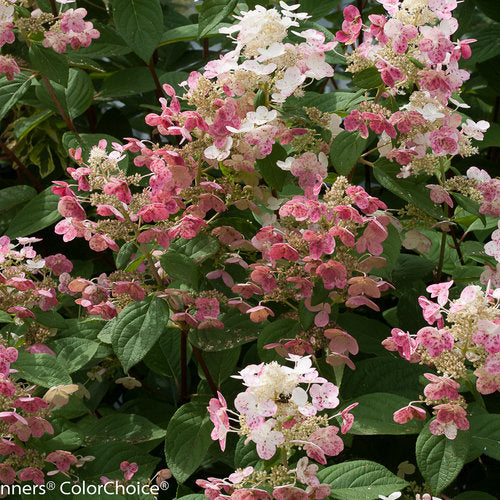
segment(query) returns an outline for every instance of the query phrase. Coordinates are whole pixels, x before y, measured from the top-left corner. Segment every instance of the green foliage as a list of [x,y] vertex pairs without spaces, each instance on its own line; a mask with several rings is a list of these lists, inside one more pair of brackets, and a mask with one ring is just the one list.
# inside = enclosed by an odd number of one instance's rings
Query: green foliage
[[196,401],[192,401],[179,408],[170,421],[167,430],[167,435],[165,443],[165,457],[174,476],[179,482],[184,482],[200,465],[212,441],[210,437],[211,425],[206,409],[206,402]]
[[366,460],[354,460],[327,467],[318,473],[318,479],[323,483],[332,485],[331,497],[340,500],[374,500],[379,498],[379,495],[388,495],[396,491],[400,491],[408,485],[407,482],[391,473],[388,469],[377,463]]
[[129,305],[121,312],[113,326],[111,333],[111,342],[115,353],[122,364],[125,372],[144,358],[147,353],[164,332],[167,324],[169,310],[167,305],[164,300],[151,296],[142,302],[136,302]]
[[[53,194],[50,187],[30,200],[15,216],[11,221],[6,233],[11,238],[30,235],[53,224],[58,221],[61,217],[57,209],[59,197]],[[37,218],[33,218],[33,214],[37,214]]]
[[336,171],[341,175],[347,176],[356,164],[360,156],[366,147],[367,139],[362,138],[357,132],[343,131],[334,138],[330,151],[330,159]]
[[141,59],[147,63],[150,59],[160,40],[163,33],[163,18],[160,0],[114,0],[113,5],[114,20],[119,33],[130,47]]
[[456,439],[449,439],[443,435],[436,436],[431,433],[427,424],[417,438],[415,454],[416,452],[417,463],[424,478],[431,488],[434,494],[438,494],[454,480],[461,470],[466,461],[471,443],[471,436],[466,432],[458,431]]

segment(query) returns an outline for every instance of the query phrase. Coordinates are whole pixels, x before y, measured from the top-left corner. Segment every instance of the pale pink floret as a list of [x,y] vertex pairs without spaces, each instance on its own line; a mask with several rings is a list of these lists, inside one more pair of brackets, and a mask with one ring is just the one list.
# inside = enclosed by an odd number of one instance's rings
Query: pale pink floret
[[467,419],[467,411],[462,407],[455,404],[442,404],[434,407],[437,412],[436,420],[431,422],[429,428],[432,434],[438,435],[445,434],[448,439],[455,439],[458,429],[463,430],[469,430],[469,422]]
[[485,367],[480,367],[474,371],[474,375],[478,376],[476,383],[476,387],[479,393],[484,394],[491,394],[497,391],[500,391],[500,373],[496,374],[492,374],[487,371]]
[[449,194],[442,186],[430,184],[426,186],[430,191],[430,197],[433,202],[440,204],[444,202],[451,208],[453,208],[453,200]]
[[59,471],[64,472],[68,471],[71,467],[72,464],[76,464],[78,461],[74,455],[68,451],[61,450],[57,450],[47,455],[45,461],[51,463],[52,463],[56,466]]
[[484,366],[487,371],[491,374],[493,375],[500,374],[500,352],[497,352],[493,354],[489,354],[489,355],[486,360]]
[[328,255],[332,254],[335,248],[335,241],[332,235],[328,233],[326,234],[319,234],[311,230],[306,230],[302,236],[304,240],[310,243],[309,248],[309,255],[314,259],[319,259],[324,254]]
[[332,383],[328,382],[321,385],[317,384],[313,384],[310,389],[309,392],[312,398],[312,403],[316,410],[320,411],[324,409],[332,409],[338,406],[339,402],[338,396],[339,392],[338,387]]
[[336,287],[336,288],[343,289],[347,282],[347,272],[343,264],[341,262],[330,260],[327,262],[319,265],[316,270],[316,274],[322,278],[325,289],[330,290]]
[[264,460],[268,460],[272,458],[276,451],[276,447],[284,443],[284,437],[282,433],[273,429],[276,424],[276,420],[272,419],[269,419],[256,429],[253,429],[249,437],[256,445],[257,453],[260,458]]
[[344,448],[344,444],[341,438],[337,435],[339,430],[338,426],[330,426],[321,428],[312,433],[308,438],[308,444],[306,444],[304,448],[308,457],[309,457],[324,465],[327,463],[326,456],[335,456],[341,453]]
[[362,21],[360,12],[354,5],[350,5],[343,9],[344,20],[342,24],[342,30],[336,32],[336,38],[340,43],[350,44],[354,43],[358,36],[361,30],[362,26]]
[[0,467],[0,483],[6,485],[12,485],[14,482],[16,478],[16,473],[13,468],[9,465],[1,462]]
[[227,404],[225,399],[219,391],[218,394],[218,399],[214,398],[211,399],[207,408],[210,415],[210,419],[214,425],[214,429],[212,430],[211,437],[214,440],[218,440],[222,451],[225,451],[226,440],[226,436],[229,429],[229,420],[227,414]]
[[403,357],[409,361],[413,361],[418,344],[416,340],[412,338],[408,332],[405,332],[397,328],[393,328],[391,331],[391,337],[388,338],[381,342],[387,350],[393,351],[397,351]]
[[437,400],[445,398],[451,400],[456,400],[460,397],[457,391],[461,385],[451,378],[438,376],[430,373],[425,373],[424,375],[431,383],[427,384],[424,390],[424,394],[428,399]]
[[18,472],[18,476],[21,481],[31,481],[37,485],[44,485],[44,473],[40,469],[33,467],[27,467]]
[[429,326],[420,329],[417,333],[417,342],[428,349],[429,354],[433,359],[441,355],[443,351],[448,351],[452,350],[454,343],[454,339],[451,333],[445,329],[439,329]]
[[424,318],[430,325],[434,324],[438,320],[442,318],[440,305],[433,302],[421,295],[418,299],[419,304],[422,309]]
[[138,464],[134,462],[130,463],[126,461],[124,461],[120,463],[120,470],[124,472],[124,477],[127,481],[131,479],[135,474],[138,470]]
[[444,306],[447,303],[449,294],[449,290],[453,284],[453,279],[452,281],[431,285],[426,288],[426,291],[431,294],[431,298],[436,298],[437,296],[437,301],[440,306]]
[[387,238],[388,232],[383,221],[377,220],[371,220],[368,224],[362,236],[357,239],[356,246],[357,252],[361,254],[366,251],[377,257],[382,254],[383,250],[382,242]]
[[493,321],[482,319],[477,322],[477,329],[472,338],[473,341],[479,344],[483,344],[487,352],[492,354],[500,352],[500,318]]
[[401,424],[405,424],[413,419],[421,420],[425,420],[427,415],[426,411],[419,407],[414,406],[410,403],[409,405],[394,412],[393,416],[393,420],[397,423]]

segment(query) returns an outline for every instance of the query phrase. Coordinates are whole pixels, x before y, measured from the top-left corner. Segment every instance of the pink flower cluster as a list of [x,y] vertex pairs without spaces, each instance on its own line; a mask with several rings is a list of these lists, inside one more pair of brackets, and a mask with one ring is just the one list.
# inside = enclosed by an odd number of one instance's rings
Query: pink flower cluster
[[1,236],[0,241],[0,287],[5,291],[0,298],[0,307],[4,310],[20,319],[35,318],[33,308],[38,307],[43,311],[48,311],[58,305],[57,294],[53,278],[59,277],[59,292],[63,289],[73,268],[72,263],[62,254],[51,255],[44,259],[33,249],[32,244],[41,240],[37,238],[18,238],[16,244],[12,243],[7,236]]
[[[434,365],[443,376],[428,373],[424,375],[430,382],[424,389],[425,402],[433,406],[436,419],[431,422],[430,429],[433,434],[444,434],[450,439],[455,439],[458,429],[465,430],[469,428],[465,400],[458,392],[460,381],[467,378],[472,372],[477,377],[476,384],[477,391],[482,394],[489,394],[500,390],[500,317],[498,317],[498,302],[500,295],[497,290],[484,292],[477,286],[471,285],[464,288],[458,299],[449,301],[449,291],[454,282],[450,281],[429,286],[427,290],[436,301],[432,301],[425,297],[420,297],[419,301],[425,320],[431,325],[421,328],[415,336],[396,328],[392,330],[390,337],[382,342],[386,349],[399,352],[401,356],[410,362],[422,362],[430,366]],[[425,411],[411,404],[394,413],[394,421],[401,423],[405,423],[413,418],[423,420],[427,417]],[[447,326],[443,315],[447,315]]]
[[66,52],[68,43],[72,49],[76,50],[82,47],[88,47],[91,43],[93,39],[97,39],[100,35],[99,31],[93,27],[93,23],[83,20],[87,14],[86,9],[82,8],[74,9],[70,8],[63,13],[58,28],[54,27],[44,33],[44,39],[42,43],[44,47],[52,47],[55,52],[60,53]]
[[[470,44],[476,40],[460,40],[454,43],[451,38],[458,28],[458,22],[452,16],[452,11],[456,6],[456,2],[448,4],[444,11],[440,4],[399,5],[396,1],[382,3],[389,16],[374,14],[368,16],[369,25],[364,28],[359,10],[351,4],[345,8],[342,30],[337,32],[336,38],[340,42],[353,47],[347,58],[349,65],[348,70],[357,73],[370,67],[376,68],[380,74],[383,84],[374,103],[362,103],[344,119],[344,128],[351,131],[358,130],[362,137],[367,138],[370,130],[381,137],[380,154],[401,164],[401,177],[407,177],[432,162],[437,168],[439,158],[456,155],[469,156],[472,152],[471,139],[481,140],[489,124],[483,121],[476,123],[469,119],[462,125],[462,116],[449,107],[454,100],[450,98],[470,75],[458,67],[458,60],[470,58],[471,53]],[[380,98],[404,93],[410,89],[409,104],[395,112],[377,103]],[[400,19],[411,19],[414,24],[406,23]],[[400,58],[404,54],[412,63]],[[363,40],[356,47],[357,40]]]
[[[30,31],[43,33],[44,38],[41,44],[45,47],[52,47],[55,52],[65,53],[69,44],[73,50],[89,46],[93,39],[99,38],[100,34],[98,30],[94,28],[93,23],[84,20],[87,13],[85,8],[69,9],[57,17],[42,12],[38,7],[31,11],[31,18]],[[14,29],[21,27],[21,32],[26,33],[25,16],[15,12],[14,5],[2,3],[0,7],[0,46],[14,43],[15,37]],[[20,73],[20,69],[14,57],[0,54],[0,74],[4,74],[8,80],[13,80],[15,74]],[[47,30],[44,23],[51,22],[51,27]]]
[[[272,494],[262,488],[267,486],[253,477],[254,471],[252,467],[237,471],[226,479],[197,480],[198,485],[204,487],[206,498],[241,498],[244,492],[262,498],[290,499],[295,498],[327,498],[331,488],[327,485],[321,485],[316,476],[319,467],[308,463],[308,457],[322,464],[326,464],[326,456],[336,456],[344,449],[343,440],[338,436],[339,428],[328,423],[331,418],[342,417],[341,433],[347,433],[355,419],[349,412],[357,403],[346,408],[337,415],[327,418],[319,415],[323,410],[336,408],[339,404],[337,387],[318,375],[309,356],[303,357],[291,354],[288,359],[294,363],[293,368],[273,363],[246,366],[235,378],[242,380],[247,389],[236,397],[234,403],[237,412],[230,410],[223,396],[219,393],[218,398],[211,399],[208,408],[213,425],[212,439],[218,440],[224,451],[228,431],[246,435],[246,444],[254,442],[260,459],[268,460],[274,457],[278,449],[282,450],[283,463],[287,466],[291,484],[301,483],[305,490],[296,486],[277,487],[272,490]],[[290,447],[302,447],[308,456],[300,458],[295,468],[288,466],[287,457]],[[305,428],[309,429],[308,436],[304,441],[303,436]],[[233,423],[245,423],[244,427],[234,427]]]
[[[78,463],[78,459],[70,452],[63,450],[56,450],[43,457],[27,443],[32,438],[39,438],[47,434],[54,434],[54,430],[51,424],[47,419],[56,402],[51,395],[58,388],[53,388],[47,392],[44,399],[30,394],[37,387],[32,387],[28,393],[20,382],[11,379],[11,374],[17,372],[11,366],[18,358],[18,350],[13,347],[5,347],[2,342],[0,346],[0,393],[2,397],[2,410],[0,414],[0,429],[2,433],[2,438],[0,444],[0,454],[3,458],[0,468],[0,483],[10,485],[17,481],[22,482],[30,481],[38,485],[44,484],[45,473],[39,464],[53,464],[57,469],[46,472],[49,476],[60,472],[66,475],[72,466]],[[68,400],[59,401],[56,405],[61,406]]]

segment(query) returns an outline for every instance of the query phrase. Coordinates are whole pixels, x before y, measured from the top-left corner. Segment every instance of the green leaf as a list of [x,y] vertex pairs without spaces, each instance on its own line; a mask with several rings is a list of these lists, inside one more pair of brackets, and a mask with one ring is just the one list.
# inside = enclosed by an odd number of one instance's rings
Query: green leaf
[[21,378],[46,388],[61,385],[67,385],[73,382],[65,366],[58,361],[53,355],[42,353],[33,354],[25,351],[19,351],[17,360],[11,367],[19,371],[15,375],[16,378]]
[[114,324],[111,336],[112,344],[114,350],[126,373],[130,368],[142,360],[148,352],[165,330],[168,319],[169,309],[165,301],[161,299],[149,296],[143,301],[130,304],[120,312]]
[[429,429],[429,424],[427,424],[418,436],[416,443],[416,455],[418,467],[424,478],[431,488],[433,493],[437,495],[445,488],[457,477],[466,461],[471,441],[470,433],[459,430],[456,439],[450,440],[444,435],[437,436],[432,434]]
[[105,79],[99,92],[99,97],[103,98],[133,96],[144,92],[148,92],[155,89],[155,83],[151,74],[148,68],[144,66],[127,68],[114,73]]
[[361,352],[382,355],[389,355],[387,350],[381,345],[381,341],[390,335],[390,330],[388,326],[376,320],[368,318],[360,314],[344,313],[339,316],[338,321],[339,325],[344,329],[358,341],[359,347]]
[[134,481],[148,480],[153,474],[153,472],[160,459],[141,452],[133,448],[129,443],[117,442],[107,442],[82,448],[78,451],[84,456],[92,456],[96,458],[88,463],[80,469],[78,474],[81,479],[86,479],[98,483],[101,476],[103,475],[112,479],[123,479],[123,473],[120,469],[120,463],[124,461],[132,461],[138,464],[139,469],[134,477]]
[[37,322],[50,328],[65,329],[66,327],[66,321],[63,316],[54,310],[44,311],[35,309],[33,312],[35,312],[36,320]]
[[90,106],[92,104],[94,92],[93,86],[89,75],[84,71],[80,69],[74,69],[70,69],[68,85],[66,93],[66,100],[69,113],[72,118],[76,118],[85,112]]
[[500,415],[496,414],[485,414],[483,415],[473,415],[469,418],[470,426],[470,430],[469,432],[472,438],[472,445],[480,452],[496,460],[500,460]]
[[163,269],[167,274],[175,280],[178,280],[196,289],[198,288],[199,278],[199,273],[196,267],[194,260],[187,256],[169,249],[165,254],[160,257],[160,261]]
[[[80,69],[70,68],[69,75],[68,84],[66,88],[61,85],[56,83],[52,83],[53,90],[63,109],[69,114],[71,118],[76,118],[85,112],[92,103],[93,99],[94,91],[91,79],[87,73]],[[57,107],[47,89],[43,84],[36,87],[36,95],[43,105],[56,112],[60,112]]]
[[14,79],[10,81],[5,77],[0,78],[0,121],[4,117],[26,92],[32,83],[32,79],[27,77],[23,72],[15,75]]
[[16,121],[14,127],[14,136],[18,142],[20,141],[30,132],[53,114],[53,111],[47,110],[30,116],[26,118],[22,118]]
[[[159,46],[185,41],[194,40],[198,39],[198,24],[187,24],[189,25],[180,26],[170,29],[164,33],[159,43]],[[216,28],[212,30],[204,35],[205,38],[214,36],[219,35],[219,29],[222,27],[227,27],[232,25],[226,23],[222,23]]]
[[33,67],[44,75],[50,80],[54,81],[64,86],[68,85],[69,71],[69,67],[67,59],[65,55],[56,53],[52,48],[46,48],[38,43],[31,43],[29,50],[29,58]]
[[238,441],[235,452],[234,464],[236,468],[241,468],[243,469],[249,466],[254,466],[261,460],[257,453],[255,444],[252,441],[245,445],[246,437],[242,436]]
[[366,147],[367,139],[362,138],[357,132],[343,131],[334,138],[330,151],[330,162],[338,173],[345,176],[349,174]]
[[30,200],[36,196],[37,192],[33,187],[26,185],[16,185],[0,190],[0,212],[5,211],[20,204],[24,203]]
[[479,210],[480,205],[476,202],[468,197],[465,196],[459,193],[452,193],[453,198],[455,198],[457,204],[463,208],[471,214],[477,215],[485,224],[486,220],[485,215],[480,213]]
[[320,471],[317,476],[321,483],[331,484],[332,488],[329,498],[341,500],[374,500],[379,498],[378,495],[389,495],[394,492],[403,490],[409,483],[396,476],[383,466],[377,463],[366,460],[355,460],[346,462],[328,467]]
[[[236,368],[241,351],[241,346],[235,348],[223,351],[207,352],[202,353],[203,358],[212,377],[217,387],[220,387],[222,383],[237,371]],[[206,378],[200,366],[198,371],[200,378],[205,379]]]
[[[180,340],[181,334],[178,328],[168,327],[144,359],[145,364],[156,373],[169,377],[178,378],[181,371],[180,360]],[[191,351],[190,346],[188,346],[188,355]]]
[[198,347],[203,350],[210,351],[219,351],[233,348],[235,346],[249,342],[257,338],[260,332],[268,322],[256,323],[251,322],[248,315],[243,314],[236,309],[231,309],[220,315],[218,319],[224,323],[224,328],[220,329],[215,328],[211,328],[199,330],[195,329],[191,329],[189,336],[190,340]]
[[0,310],[0,323],[9,323],[13,322],[13,320],[9,313],[5,312],[7,311]]
[[204,234],[200,234],[192,239],[178,239],[171,244],[170,250],[180,253],[190,258],[195,264],[199,264],[217,253],[220,247],[218,240],[210,236]]
[[412,254],[400,254],[398,258],[394,261],[394,266],[392,274],[392,280],[394,285],[404,285],[420,279],[424,279],[430,275],[435,267],[433,262],[425,257]]
[[[419,381],[419,376],[428,371],[427,367],[416,364],[411,364],[399,357],[390,357],[387,355],[362,360],[356,363],[356,370],[348,377],[344,379],[341,390],[343,397],[356,399],[363,395],[371,393],[380,392],[395,394],[402,396],[408,401],[413,399],[417,399],[422,390],[422,386]],[[387,422],[392,422],[392,414]]]
[[306,117],[303,107],[314,107],[324,112],[347,111],[356,107],[359,103],[364,101],[363,91],[353,92],[349,92],[340,90],[324,94],[313,92],[305,92],[304,96],[299,98],[291,96],[287,99],[283,106],[284,113],[295,116]]
[[491,24],[476,31],[469,32],[466,38],[473,38],[477,40],[472,46],[472,54],[470,58],[464,61],[464,66],[469,67],[472,65],[485,61],[494,57],[500,53],[500,49],[497,42],[500,37],[500,24]]
[[121,246],[118,252],[114,254],[115,256],[115,262],[117,269],[122,269],[130,262],[132,254],[137,250],[137,248],[134,242],[127,242]]
[[113,4],[114,20],[119,33],[137,55],[146,62],[149,62],[153,53],[161,39],[163,32],[163,14],[159,0],[115,0]]
[[360,88],[365,89],[370,89],[379,87],[384,84],[381,77],[380,73],[377,68],[373,67],[365,69],[358,73],[353,76],[353,81],[354,85]]
[[360,404],[352,411],[355,418],[352,428],[350,432],[356,435],[399,435],[418,434],[423,427],[423,423],[415,419],[405,424],[399,424],[393,421],[393,413],[400,408],[407,406],[409,400],[405,397],[388,393],[379,392],[367,394],[357,397],[356,400]]
[[286,150],[278,144],[274,144],[271,154],[270,154],[263,159],[255,161],[259,170],[267,184],[278,191],[281,191],[285,183],[286,178],[288,177],[287,172],[278,167],[277,162],[285,160],[288,156]]
[[[57,222],[61,217],[57,209],[59,197],[53,194],[50,187],[49,187],[28,202],[15,216],[10,223],[6,233],[11,239],[29,235],[41,230]],[[32,215],[36,213],[36,218]]]
[[417,184],[414,179],[400,179],[395,176],[399,173],[399,166],[382,157],[374,163],[374,174],[376,179],[382,186],[409,203],[413,204],[424,211],[431,216],[437,219],[441,219],[443,214],[442,209],[431,200],[429,195],[429,191],[424,184]]
[[320,19],[324,17],[330,13],[340,4],[340,0],[326,0],[319,2],[316,0],[301,0],[299,12],[307,12],[311,16],[311,20],[316,20]]
[[209,415],[206,409],[207,402],[191,401],[178,409],[171,419],[167,428],[167,435],[165,443],[165,458],[172,473],[179,483],[186,481],[192,473],[194,473],[201,463],[212,441],[210,435],[213,426],[209,418]]
[[97,420],[94,426],[90,428],[86,434],[86,446],[108,441],[120,441],[132,444],[157,440],[165,437],[166,431],[159,427],[140,415],[124,413],[114,413]]
[[85,338],[69,337],[56,340],[51,344],[51,348],[56,352],[58,361],[62,363],[70,374],[78,370],[88,363],[93,358],[97,351],[99,346],[97,342]]
[[237,0],[204,0],[201,5],[201,9],[199,14],[198,29],[198,38],[202,38],[205,36],[218,26],[221,21],[232,13],[237,3]]
[[465,492],[458,494],[459,495],[453,497],[453,500],[497,500],[497,497],[495,497],[485,492],[479,491],[467,491],[469,492]]

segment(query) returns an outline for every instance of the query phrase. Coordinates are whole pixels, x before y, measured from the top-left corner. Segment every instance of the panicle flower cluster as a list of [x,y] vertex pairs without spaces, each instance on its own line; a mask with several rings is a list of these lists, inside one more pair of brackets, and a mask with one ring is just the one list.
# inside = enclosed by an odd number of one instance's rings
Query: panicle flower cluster
[[9,237],[3,235],[0,239],[0,308],[22,321],[31,318],[36,318],[33,310],[36,306],[43,311],[48,311],[58,305],[58,292],[64,292],[74,265],[63,254],[57,254],[42,258],[31,245],[42,240],[35,238],[17,238],[17,243],[12,243]]
[[5,235],[0,240],[0,309],[10,314],[16,324],[25,326],[26,330],[21,340],[9,332],[0,341],[0,429],[2,435],[0,454],[3,458],[0,468],[0,483],[8,485],[18,482],[31,481],[36,484],[44,484],[45,474],[51,475],[61,472],[67,475],[73,466],[79,467],[84,463],[67,450],[56,450],[48,454],[40,452],[32,443],[31,439],[55,433],[49,419],[52,410],[67,403],[69,395],[78,389],[77,385],[51,387],[42,398],[37,395],[39,391],[37,386],[29,386],[16,378],[17,370],[10,367],[18,358],[18,350],[13,344],[21,346],[34,355],[41,353],[56,356],[44,343],[52,331],[36,321],[36,310],[49,311],[58,305],[58,296],[65,291],[74,265],[61,253],[42,258],[31,245],[42,240],[35,238],[18,238],[15,244]]
[[[54,430],[49,420],[52,409],[62,406],[68,402],[68,395],[79,389],[77,385],[51,387],[42,398],[34,395],[38,388],[37,386],[28,386],[15,378],[16,370],[10,367],[18,358],[18,350],[14,347],[7,347],[3,340],[0,344],[0,406],[2,410],[0,414],[0,429],[2,436],[0,444],[0,454],[2,458],[0,465],[0,483],[8,485],[30,481],[38,485],[44,484],[46,475],[51,476],[60,472],[68,476],[73,466],[80,467],[92,457],[78,458],[69,451],[61,450],[55,450],[48,454],[40,451],[33,444],[32,438],[40,438],[46,434],[54,434]],[[50,350],[44,346],[31,346],[31,352],[49,352]]]
[[[353,47],[346,56],[349,65],[347,70],[355,74],[376,68],[382,81],[375,102],[363,102],[344,119],[345,130],[358,130],[361,136],[367,138],[370,130],[380,136],[379,147],[380,156],[397,162],[401,167],[400,177],[407,177],[422,171],[433,175],[443,158],[457,155],[469,156],[477,152],[471,140],[481,140],[490,123],[484,121],[474,122],[468,118],[463,124],[462,116],[455,109],[468,106],[451,98],[469,77],[469,73],[458,66],[459,60],[470,58],[472,39],[453,42],[451,38],[458,28],[458,21],[451,15],[458,2],[427,1],[381,2],[388,15],[372,14],[368,16],[368,25],[364,26],[358,9],[353,4],[344,9],[344,20],[341,31],[337,32],[336,39],[348,48]],[[391,102],[393,96],[408,94],[408,103],[395,112],[381,104]]]
[[[206,480],[198,480],[197,484],[205,489],[205,496],[210,499],[221,498],[246,498],[250,495],[261,499],[326,498],[330,493],[330,486],[321,483],[316,476],[319,467],[313,463],[309,465],[309,458],[321,464],[326,464],[326,457],[339,455],[345,446],[338,435],[339,429],[343,435],[351,428],[354,418],[349,411],[358,404],[353,404],[334,416],[320,415],[323,410],[334,409],[339,405],[338,388],[333,384],[320,377],[309,356],[302,357],[293,354],[287,359],[295,364],[293,368],[273,362],[246,366],[237,377],[248,388],[235,397],[234,405],[237,411],[229,410],[222,394],[210,400],[208,408],[213,425],[212,439],[219,441],[222,450],[224,450],[228,431],[246,437],[245,444],[255,443],[258,456],[264,460],[271,460],[280,449],[281,463],[272,467],[269,471],[260,471],[250,467],[236,471],[225,479],[210,478]],[[292,466],[287,459],[292,457],[294,448],[307,453]],[[341,428],[330,424],[329,420],[340,416],[343,422]]]
[[[56,180],[53,192],[60,196],[58,208],[64,219],[57,224],[56,231],[66,242],[78,237],[85,238],[93,251],[118,250],[122,243],[134,243],[150,276],[173,310],[172,320],[188,327],[201,329],[224,326],[219,316],[229,308],[236,308],[257,323],[275,314],[268,304],[278,301],[302,302],[309,311],[316,313],[314,329],[330,325],[331,303],[344,303],[351,308],[366,306],[378,310],[374,301],[391,285],[369,274],[374,267],[383,267],[385,260],[381,255],[391,219],[385,212],[386,205],[360,187],[351,186],[344,177],[339,177],[330,188],[326,188],[328,162],[325,153],[331,147],[314,128],[316,122],[328,127],[333,137],[340,132],[338,115],[309,109],[310,128],[294,127],[276,105],[278,89],[285,98],[301,89],[306,79],[317,79],[333,74],[333,69],[324,62],[324,53],[335,45],[324,41],[324,34],[314,30],[294,31],[295,36],[307,41],[293,44],[288,41],[290,27],[300,29],[297,21],[308,17],[295,11],[299,8],[281,3],[281,11],[259,7],[243,14],[229,33],[237,33],[235,50],[208,64],[203,74],[194,71],[185,83],[188,89],[184,99],[197,110],[182,111],[175,89],[167,84],[163,86],[167,98],[160,98],[161,113],[149,113],[145,121],[164,136],[179,136],[179,146],[154,144],[129,138],[124,146],[114,143],[109,154],[104,140],[91,150],[88,162],[83,161],[81,148],[70,153],[79,166],[67,168],[75,184]],[[162,257],[173,244],[200,236],[212,238],[220,248],[215,257],[215,270],[206,275],[208,289],[197,293],[164,287],[173,279],[162,266]],[[105,277],[96,283],[78,279],[69,285],[70,292],[83,292],[79,302],[92,314],[98,314],[108,319],[117,314],[116,302],[109,298],[117,289],[116,279]],[[255,167],[256,162],[269,156],[278,143],[286,148],[287,156],[273,163],[296,178],[303,194],[277,198]],[[233,227],[217,222],[218,215],[234,210],[249,210],[262,219],[262,228],[251,237]],[[322,343],[335,345],[337,356],[328,357],[332,364],[351,363],[346,352],[357,353],[355,342],[336,342],[321,333]],[[143,300],[145,288],[133,280],[121,277],[118,291],[136,300]],[[119,164],[129,154],[134,155],[133,164],[146,173],[130,175]],[[294,89],[284,94],[282,81],[289,81],[289,71],[301,74],[301,83],[287,83]],[[95,221],[88,219],[84,204],[90,204],[103,219]],[[315,335],[305,332],[300,340],[310,353]],[[322,301],[313,297],[314,287],[325,292]],[[270,67],[263,73],[261,66]]]
[[441,375],[426,373],[425,377],[430,381],[424,390],[425,400],[411,403],[406,407],[395,412],[394,420],[399,423],[405,423],[414,418],[425,420],[426,411],[413,403],[426,403],[432,406],[436,419],[431,422],[430,429],[433,434],[444,434],[450,439],[455,439],[458,429],[465,430],[469,428],[466,409],[467,403],[458,391],[461,382],[470,383],[475,374],[475,387],[480,394],[491,394],[500,390],[500,317],[499,308],[500,290],[487,288],[485,292],[479,286],[471,285],[464,288],[458,299],[449,300],[449,291],[454,281],[429,285],[427,290],[436,301],[431,300],[423,296],[418,299],[424,318],[430,326],[423,327],[414,335],[396,328],[392,330],[390,337],[383,341],[385,348],[392,351],[396,351],[409,362],[433,366]]
[[[26,17],[26,8],[22,11],[15,9],[16,0],[0,0],[0,49],[3,45],[15,43],[16,35],[21,39],[27,39],[33,35],[43,34],[44,38],[41,44],[45,47],[52,47],[56,53],[65,53],[69,44],[73,50],[89,46],[93,39],[99,38],[100,34],[90,21],[84,21],[88,11],[83,8],[69,8],[57,16],[44,12],[38,6],[29,12],[30,16]],[[8,80],[13,80],[15,74],[20,73],[18,62],[13,57],[0,55],[0,74],[5,74]]]

